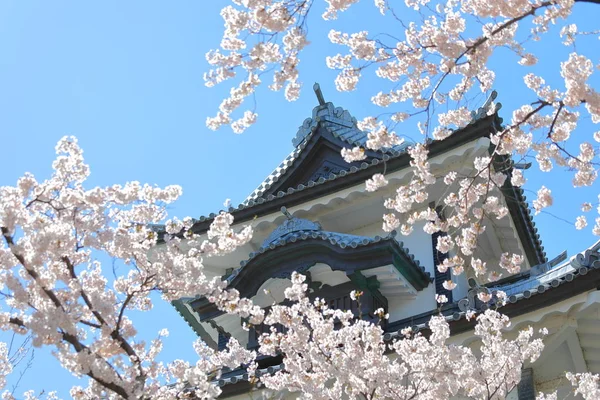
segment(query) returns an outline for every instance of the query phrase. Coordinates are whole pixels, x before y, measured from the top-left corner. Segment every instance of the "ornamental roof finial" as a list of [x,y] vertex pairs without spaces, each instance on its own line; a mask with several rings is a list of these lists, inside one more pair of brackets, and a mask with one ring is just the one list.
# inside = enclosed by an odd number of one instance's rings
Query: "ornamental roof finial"
[[293,218],[293,217],[289,212],[285,206],[284,206],[282,207],[281,208],[281,212],[290,220],[294,219]]
[[471,122],[474,122],[487,116],[487,115],[491,115],[499,111],[502,106],[501,103],[494,103],[494,99],[495,100],[498,94],[494,89],[483,105],[477,110],[471,111],[471,115],[472,119]]
[[313,85],[313,89],[321,106],[326,104],[326,103],[319,85],[320,84],[316,83]]

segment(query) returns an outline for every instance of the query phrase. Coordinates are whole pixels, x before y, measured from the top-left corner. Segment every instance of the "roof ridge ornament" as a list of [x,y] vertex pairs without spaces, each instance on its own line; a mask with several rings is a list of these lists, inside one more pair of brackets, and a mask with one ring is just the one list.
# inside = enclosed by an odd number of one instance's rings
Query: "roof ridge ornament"
[[322,106],[326,104],[324,97],[319,84],[314,82],[313,89],[319,102],[319,105]]
[[285,206],[282,206],[280,210],[284,216],[285,216],[289,219],[287,220],[292,220],[294,218],[290,213]]
[[281,239],[285,236],[292,233],[307,232],[315,232],[323,230],[321,226],[318,222],[311,221],[307,219],[295,217],[289,212],[284,205],[280,210],[286,218],[282,223],[278,225],[264,241],[261,248],[266,248],[271,244]]
[[494,100],[497,98],[498,94],[496,90],[493,90],[486,100],[482,106],[477,109],[477,111],[471,111],[471,122],[474,122],[487,116],[494,114],[501,109],[502,105],[501,103],[494,103]]
[[530,276],[536,276],[540,275],[549,271],[559,264],[567,259],[567,251],[565,250],[553,259],[547,262],[530,267]]

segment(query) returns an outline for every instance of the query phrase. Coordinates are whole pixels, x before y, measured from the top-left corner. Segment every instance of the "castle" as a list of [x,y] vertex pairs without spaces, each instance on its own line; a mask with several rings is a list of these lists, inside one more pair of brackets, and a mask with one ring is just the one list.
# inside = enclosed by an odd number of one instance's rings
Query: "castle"
[[[340,149],[357,146],[366,147],[367,134],[357,127],[356,121],[348,111],[326,102],[316,84],[315,89],[319,103],[300,127],[293,141],[294,149],[240,206],[229,208],[238,226],[251,223],[254,229],[253,239],[230,255],[206,259],[206,275],[225,277],[231,286],[263,308],[282,301],[292,272],[297,271],[307,276],[311,294],[326,299],[331,306],[355,311],[369,319],[380,306],[390,315],[384,327],[386,340],[393,340],[405,326],[426,331],[428,318],[439,312],[434,295],[443,292],[450,301],[441,310],[450,323],[453,342],[467,345],[475,343],[472,331],[475,322],[465,319],[466,310],[480,310],[488,306],[477,299],[477,293],[501,290],[508,294],[508,303],[500,310],[511,318],[513,332],[524,326],[545,327],[549,330],[543,357],[523,370],[521,385],[511,394],[516,399],[534,399],[537,391],[559,390],[559,395],[568,393],[570,388],[563,371],[600,373],[600,256],[596,245],[569,260],[564,252],[549,262],[522,191],[507,180],[495,194],[509,210],[509,215],[499,220],[483,220],[486,228],[479,240],[475,256],[491,266],[498,266],[502,252],[518,253],[524,256],[521,272],[494,282],[480,281],[468,272],[453,278],[458,286],[450,293],[441,286],[451,272],[441,273],[435,268],[446,256],[435,249],[438,233],[429,236],[418,224],[408,237],[382,232],[383,200],[392,196],[394,188],[407,180],[410,158],[404,145],[380,151],[365,150],[366,160],[348,164],[340,156]],[[490,99],[472,115],[472,121],[446,139],[429,143],[429,160],[433,175],[443,176],[451,170],[466,175],[472,172],[474,157],[490,154],[489,134],[501,128],[501,121]],[[257,326],[247,331],[239,317],[225,314],[202,297],[176,300],[174,306],[195,332],[212,347],[221,349],[231,335],[250,349],[258,346],[258,337],[265,327]],[[248,391],[253,390],[243,369],[223,373],[217,384],[222,387],[224,397],[246,398]],[[366,191],[364,182],[374,174],[384,172],[389,185],[375,192]],[[282,356],[259,359],[260,373],[272,373],[283,367]],[[429,199],[441,199],[447,188],[441,179],[429,188]],[[508,173],[516,167],[509,158],[495,157],[494,168]],[[206,232],[215,214],[198,219],[193,228],[196,233]],[[349,296],[352,289],[364,292],[359,311]],[[438,207],[435,201],[422,207]]]

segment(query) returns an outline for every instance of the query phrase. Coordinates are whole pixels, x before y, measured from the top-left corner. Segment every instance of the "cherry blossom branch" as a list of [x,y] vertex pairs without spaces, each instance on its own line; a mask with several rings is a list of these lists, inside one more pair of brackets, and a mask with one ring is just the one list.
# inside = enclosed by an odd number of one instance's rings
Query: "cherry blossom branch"
[[[123,338],[119,332],[119,323],[114,328],[112,328],[110,336],[116,341],[123,350],[137,365],[141,380],[145,379],[145,373],[141,364],[141,361],[138,355],[130,344]],[[90,299],[83,289],[80,288],[80,294],[89,309],[100,323],[100,325],[111,329],[111,327],[98,311],[94,308]],[[64,256],[62,258],[63,262],[67,265],[71,278],[76,281],[77,277],[75,273],[74,266],[68,257]],[[122,315],[122,311],[127,304],[124,304],[119,315],[119,322],[120,322]]]
[[[111,367],[112,370],[120,380],[122,379],[114,367],[103,358],[94,353],[86,346],[79,341],[77,337],[66,332],[60,332],[61,335],[64,341],[72,345],[77,353],[81,353],[84,352],[93,356],[98,360],[107,364]],[[83,373],[99,383],[99,384],[126,399],[130,397],[128,393],[122,386],[106,380],[100,377],[91,370],[83,372]],[[28,328],[20,318],[14,317],[9,317],[9,323],[22,329],[27,330]]]
[[558,119],[560,113],[564,107],[564,102],[560,101],[559,104],[559,106],[555,113],[554,117],[550,125],[547,135],[548,138],[551,139],[551,136],[554,130],[554,127]]
[[[71,344],[78,353],[84,352],[93,355],[97,359],[109,365],[111,369],[121,381],[122,378],[115,369],[108,361],[92,352],[88,347],[83,344],[73,335],[66,332],[62,332],[63,338],[66,342]],[[110,382],[99,376],[91,370],[84,372],[84,373],[104,387],[126,399],[129,398],[128,392],[121,386],[113,382]]]
[[0,231],[13,255],[20,263],[26,271],[33,279],[35,283],[39,285],[42,290],[46,295],[53,303],[57,308],[64,310],[64,308],[61,302],[55,294],[54,292],[47,288],[40,282],[40,278],[38,273],[34,269],[30,267],[26,261],[24,256],[16,251],[14,242],[13,237],[9,234],[8,229],[4,227],[0,227]]
[[[41,288],[46,295],[53,303],[56,307],[64,311],[64,307],[62,303],[54,293],[39,282],[39,275],[36,271],[29,267],[25,259],[22,255],[15,251],[15,247],[13,239],[5,227],[0,227],[3,236],[13,255],[21,264],[28,273]],[[118,372],[103,358],[95,354],[78,340],[76,336],[64,331],[60,333],[64,341],[72,345],[76,352],[80,352],[85,351],[111,366],[111,368],[116,375],[119,376]],[[127,398],[125,389],[113,383],[107,381],[97,376],[91,370],[85,374],[105,387]],[[124,350],[130,355],[135,357],[139,364],[139,359],[129,344],[118,335],[112,334],[113,338],[118,341]],[[11,317],[10,322],[15,325],[27,329],[22,320],[17,318]],[[94,313],[101,323],[106,325],[106,323],[98,313]],[[87,299],[91,311],[94,312],[86,295],[83,300]]]

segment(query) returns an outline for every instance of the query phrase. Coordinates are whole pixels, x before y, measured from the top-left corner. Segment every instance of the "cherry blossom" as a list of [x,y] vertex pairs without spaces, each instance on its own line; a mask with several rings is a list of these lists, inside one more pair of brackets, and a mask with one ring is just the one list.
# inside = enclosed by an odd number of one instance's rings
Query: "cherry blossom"
[[386,186],[388,183],[383,174],[374,174],[372,178],[367,180],[366,183],[366,191],[371,192],[375,191],[382,187]]
[[500,267],[506,270],[511,274],[515,274],[519,272],[521,268],[521,264],[522,264],[524,260],[523,256],[516,254],[502,253],[500,261]]
[[478,276],[483,275],[486,273],[487,269],[486,263],[484,262],[480,259],[474,259],[474,257],[471,261],[471,266],[477,277]]
[[[521,187],[527,182],[521,169],[496,171],[492,161],[498,157],[514,155],[534,157],[541,171],[549,171],[558,166],[573,172],[573,186],[591,186],[597,178],[594,148],[586,137],[572,139],[582,117],[600,122],[600,93],[592,86],[595,69],[594,54],[579,43],[584,34],[571,19],[572,10],[585,2],[569,0],[550,2],[517,1],[463,2],[408,1],[397,4],[384,0],[372,2],[384,19],[391,15],[400,22],[400,34],[371,33],[358,24],[355,31],[345,32],[335,27],[329,30],[328,40],[339,49],[326,56],[326,66],[339,72],[334,81],[339,91],[354,91],[368,72],[390,86],[380,86],[372,93],[371,100],[375,105],[386,109],[384,114],[364,118],[367,122],[358,124],[368,135],[367,148],[377,150],[395,147],[402,142],[391,130],[401,121],[403,132],[420,131],[425,136],[423,142],[412,146],[411,155],[416,178],[400,188],[387,206],[404,224],[385,224],[390,230],[405,224],[404,232],[410,232],[410,226],[423,218],[405,215],[414,204],[428,200],[427,187],[435,183],[436,177],[426,172],[428,148],[431,139],[443,140],[471,122],[478,103],[469,103],[479,92],[487,92],[493,87],[497,74],[503,74],[526,87],[532,95],[506,114],[513,117],[500,130],[491,133],[490,139],[494,147],[490,155],[477,158],[473,165],[477,173],[459,178],[451,173],[444,178],[445,185],[457,184],[457,188],[450,188],[445,200],[447,224],[463,235],[459,249],[469,256],[481,231],[475,226],[490,214],[503,219],[507,209],[488,202],[485,209],[481,207],[493,186],[503,186],[503,180],[509,179],[512,185]],[[242,112],[240,117],[232,117],[248,95],[253,94],[265,75],[273,74],[272,90],[285,89],[286,99],[296,100],[301,86],[298,65],[300,58],[309,55],[308,21],[320,17],[312,11],[319,1],[235,1],[222,11],[225,27],[220,49],[209,52],[206,57],[213,68],[207,74],[207,85],[231,83],[231,95],[207,123],[213,129],[228,123],[238,133],[256,121],[255,111]],[[545,71],[531,70],[539,61],[532,44],[520,38],[529,36],[536,40],[547,38],[552,26],[557,26],[569,53],[555,65],[547,65],[547,69],[554,69],[562,79],[549,81]],[[320,3],[325,7],[323,24],[351,13],[356,0],[327,0]],[[491,69],[489,62],[493,55],[505,49],[515,54],[516,68],[497,71]],[[533,205],[537,213],[551,204],[551,188],[533,188],[540,191]],[[353,150],[344,149],[342,156],[351,163],[364,158],[357,146]],[[486,116],[498,113],[499,105],[491,98],[482,111]]]
[[388,131],[387,127],[381,124],[377,124],[368,134],[368,139],[366,144],[369,149],[378,150],[387,148],[391,148],[394,146],[402,144],[403,140],[400,138],[393,132]]
[[447,296],[438,294],[436,294],[435,299],[436,297],[436,302],[439,304],[444,304],[448,302],[448,300]]
[[600,376],[589,373],[579,373],[577,374],[569,373],[566,374],[568,380],[572,383],[575,388],[575,394],[580,394],[586,399],[594,399],[600,397],[600,385],[599,387]]
[[452,291],[454,288],[456,288],[457,284],[454,282],[450,280],[447,280],[443,282],[443,285],[444,289]]
[[586,227],[587,225],[587,221],[585,216],[578,216],[576,219],[575,225],[576,229],[580,230]]
[[[306,295],[307,288],[303,278],[296,274],[292,277],[293,285],[286,290],[286,297],[296,302],[292,306],[274,305],[264,321],[269,324],[282,323],[286,334],[273,328],[259,338],[259,352],[266,354],[284,354],[285,370],[261,376],[260,381],[267,389],[296,393],[308,398],[337,398],[342,391],[351,397],[388,398],[405,398],[440,399],[455,396],[478,398],[489,390],[496,391],[501,399],[519,382],[521,367],[525,361],[533,361],[541,354],[543,333],[536,337],[531,327],[520,331],[515,342],[503,338],[502,332],[509,324],[508,318],[491,309],[478,316],[475,333],[481,340],[480,356],[476,356],[468,347],[445,345],[451,332],[448,323],[443,316],[433,316],[427,325],[431,335],[427,337],[409,327],[401,329],[402,338],[385,345],[383,331],[379,325],[359,319],[350,311],[330,309],[324,301],[317,299],[311,302]],[[448,299],[439,294],[436,298],[441,305]],[[389,348],[397,357],[388,357],[385,353]],[[412,386],[413,378],[425,385]],[[353,299],[360,299],[360,293],[352,292]]]
[[[33,346],[49,346],[60,363],[76,377],[88,377],[87,386],[74,386],[69,394],[74,398],[214,398],[221,393],[214,381],[224,368],[247,367],[248,373],[269,390],[291,392],[311,398],[401,398],[430,399],[457,397],[483,398],[491,392],[501,399],[519,382],[522,365],[537,360],[543,348],[542,338],[529,327],[517,332],[514,341],[502,337],[510,319],[493,309],[478,315],[474,333],[482,343],[476,354],[468,347],[447,345],[451,330],[445,317],[435,315],[428,323],[428,336],[406,326],[394,340],[386,341],[381,326],[344,310],[331,309],[323,299],[308,300],[306,278],[294,272],[285,294],[290,303],[274,305],[267,313],[219,280],[205,277],[202,259],[225,254],[250,241],[252,228],[232,229],[233,217],[224,211],[215,217],[205,237],[194,232],[192,218],[168,218],[165,209],[182,194],[178,186],[159,188],[134,182],[103,188],[85,188],[89,170],[74,137],[59,141],[51,179],[41,182],[28,173],[13,187],[0,187],[1,282],[7,306],[0,319],[2,329],[32,336]],[[543,173],[559,167],[571,172],[573,187],[590,186],[598,179],[594,141],[599,143],[600,133],[575,134],[582,119],[600,122],[600,93],[593,87],[597,55],[579,45],[581,33],[569,18],[581,1],[452,1],[408,0],[403,3],[377,0],[373,3],[383,17],[397,18],[399,30],[392,35],[373,34],[357,25],[355,32],[329,31],[328,40],[341,51],[326,58],[327,67],[338,71],[334,83],[338,91],[355,91],[367,73],[382,81],[369,97],[374,106],[386,108],[380,116],[367,117],[358,125],[368,135],[367,148],[376,151],[392,149],[403,142],[394,131],[421,133],[424,139],[408,147],[409,175],[384,203],[383,229],[409,235],[420,222],[428,234],[442,232],[435,247],[452,255],[435,267],[458,275],[468,268],[480,279],[499,280],[498,267],[510,274],[518,273],[525,259],[519,254],[502,253],[499,266],[487,265],[474,255],[487,218],[506,219],[507,210],[498,194],[498,187],[526,185],[524,173],[511,161],[500,167],[498,161],[529,157]],[[300,61],[310,45],[307,27],[316,0],[234,0],[220,12],[224,22],[223,37],[205,57],[211,69],[204,74],[206,86],[230,85],[229,95],[205,122],[213,130],[229,124],[237,134],[257,122],[258,112],[245,102],[264,84],[293,102],[301,96]],[[230,339],[226,350],[217,352],[198,340],[194,347],[199,360],[194,364],[158,361],[164,330],[150,344],[139,340],[129,313],[150,310],[154,291],[168,302],[182,297],[203,296],[222,310],[249,320],[249,324],[265,323],[273,328],[259,338],[258,355]],[[428,153],[434,141],[451,140],[454,132],[472,122],[478,93],[491,91],[498,75],[507,73],[531,95],[506,113],[507,121],[489,134],[490,151],[475,158],[463,171],[432,171]],[[550,82],[548,72],[529,69],[540,61],[525,38],[545,39],[555,24],[570,53],[556,65],[547,65],[560,80]],[[577,393],[588,399],[598,398],[598,377],[590,374],[567,374]],[[285,368],[271,375],[255,376],[257,356],[283,356]],[[323,20],[333,20],[350,11],[357,0],[324,0]],[[513,52],[517,69],[491,70],[489,60],[501,50]],[[111,278],[93,255],[100,252],[124,264],[118,275]],[[532,204],[537,214],[553,203],[551,187],[541,186]],[[5,346],[0,345],[0,386],[11,369]],[[365,159],[364,149],[357,147],[342,152],[347,162]],[[478,117],[495,117],[499,109],[491,98]],[[442,199],[430,199],[430,188],[440,181],[446,186]],[[380,188],[387,179],[379,174],[370,178],[367,189]],[[442,284],[446,290],[454,290],[458,284],[449,279]],[[587,226],[587,217],[577,217],[576,228]],[[600,234],[600,219],[595,217],[593,233]],[[419,389],[408,383],[416,379],[425,384]],[[506,294],[495,293],[499,303],[506,301]],[[489,302],[492,296],[480,293],[479,300]],[[351,298],[360,302],[362,293],[354,291]]]
[[543,185],[538,191],[537,195],[537,199],[533,200],[533,206],[536,212],[536,214],[540,212],[544,208],[551,206],[553,202],[553,199],[550,190]]
[[524,185],[526,181],[521,170],[513,170],[511,178],[511,185],[519,187]]
[[[223,352],[217,352],[199,340],[194,347],[200,359],[195,365],[179,361],[165,363],[155,360],[162,347],[160,338],[169,333],[161,329],[157,339],[148,345],[134,341],[135,330],[127,316],[127,309],[146,310],[152,305],[147,296],[154,290],[160,290],[166,300],[201,293],[225,311],[247,317],[254,323],[281,324],[288,330],[285,334],[274,329],[259,338],[262,355],[285,354],[285,372],[261,376],[260,381],[267,389],[297,391],[309,396],[319,393],[337,393],[339,385],[345,386],[348,394],[376,391],[385,397],[395,393],[407,393],[413,389],[403,383],[401,370],[418,368],[431,384],[422,394],[444,397],[463,392],[473,397],[485,385],[501,386],[503,391],[518,383],[520,366],[527,359],[535,359],[542,349],[541,342],[525,330],[518,345],[500,338],[499,329],[509,321],[495,312],[482,313],[476,332],[488,344],[512,360],[500,371],[494,368],[487,374],[471,375],[470,368],[487,371],[489,360],[475,357],[469,349],[445,345],[450,332],[445,318],[433,317],[429,325],[432,333],[429,339],[404,329],[405,339],[394,341],[392,346],[402,361],[388,359],[381,326],[359,319],[351,312],[329,309],[322,300],[308,301],[305,276],[294,273],[285,294],[293,305],[274,305],[267,315],[248,300],[240,299],[234,291],[227,291],[222,281],[204,279],[200,257],[223,254],[247,242],[252,234],[248,227],[236,232],[231,227],[234,218],[225,212],[216,215],[203,241],[191,231],[194,220],[173,218],[165,222],[164,250],[154,251],[158,238],[151,225],[166,217],[162,205],[177,198],[181,190],[175,187],[160,189],[135,183],[85,191],[82,186],[89,172],[74,138],[64,138],[56,148],[60,155],[54,164],[55,173],[49,181],[38,183],[32,175],[25,175],[15,188],[3,187],[0,219],[4,241],[2,262],[6,269],[21,268],[28,273],[32,284],[26,287],[4,274],[5,283],[14,293],[11,304],[25,303],[5,318],[3,328],[31,332],[36,346],[53,346],[57,357],[68,370],[91,378],[88,387],[74,386],[70,396],[79,399],[102,396],[131,398],[150,394],[156,398],[171,398],[191,389],[197,397],[215,398],[221,391],[212,381],[222,368],[248,365],[250,374],[256,353],[247,350],[231,339]],[[92,250],[108,252],[137,266],[115,280],[110,288],[98,262],[88,262]],[[337,372],[341,366],[370,365],[367,374],[353,372],[330,374],[327,370],[307,371],[303,359],[312,354],[325,366],[334,359]],[[313,348],[320,348],[331,354],[353,354],[352,363],[337,356],[322,359]],[[455,363],[439,363],[459,356],[469,358],[468,369],[457,369]],[[416,347],[432,357],[424,366],[422,357],[410,356]],[[60,279],[70,286],[65,290],[51,284],[50,279]],[[33,301],[37,309],[46,304],[45,312],[30,310],[28,303]],[[359,302],[363,292],[354,291],[349,296]],[[66,309],[64,301],[69,298],[78,299]],[[72,207],[76,207],[82,213],[74,220]],[[305,386],[308,375],[318,384]],[[457,285],[448,280],[445,285],[450,291]],[[75,265],[87,266],[78,276]],[[10,373],[10,365],[3,364],[3,374]],[[339,321],[343,322],[340,330],[331,329]],[[383,319],[388,316],[382,311],[374,313]],[[30,291],[30,296],[20,299],[23,291]],[[442,304],[448,299],[438,295],[437,300]],[[113,219],[98,218],[106,213]],[[180,246],[185,239],[187,251]],[[116,204],[119,212],[110,212]],[[29,249],[25,257],[21,249]]]
[[[256,322],[262,321],[264,311],[230,289],[219,279],[208,280],[203,271],[202,258],[226,253],[247,242],[253,234],[249,226],[238,231],[231,228],[234,219],[225,212],[216,217],[204,239],[191,230],[194,221],[190,218],[167,220],[162,238],[154,227],[166,218],[165,207],[181,195],[181,187],[170,186],[163,189],[134,182],[103,188],[86,189],[84,185],[90,172],[75,138],[65,136],[56,147],[57,157],[53,164],[54,173],[47,181],[39,182],[29,173],[20,179],[15,187],[0,187],[0,228],[2,243],[0,247],[1,281],[7,307],[3,313],[1,328],[22,335],[31,335],[33,347],[48,346],[61,364],[77,377],[88,376],[88,387],[74,387],[70,394],[75,398],[100,398],[106,395],[115,398],[136,398],[150,396],[170,398],[191,382],[199,397],[216,397],[220,391],[211,381],[210,372],[252,360],[252,354],[232,341],[227,351],[219,355],[207,353],[205,344],[198,342],[195,347],[200,359],[196,365],[157,361],[166,331],[159,332],[157,339],[149,343],[136,340],[136,330],[129,316],[132,311],[147,311],[152,307],[151,294],[158,291],[166,301],[201,295],[208,297],[221,308]],[[96,256],[99,252],[122,262],[122,267],[108,275]],[[12,369],[4,357],[0,357],[2,377]],[[0,356],[5,355],[6,348],[0,344]],[[164,242],[162,250],[156,251],[159,241]]]
[[349,163],[362,160],[366,158],[366,155],[364,149],[359,147],[355,147],[351,149],[346,148],[342,149],[341,154],[345,161]]
[[447,253],[453,248],[454,244],[452,239],[450,236],[444,235],[446,236],[442,236],[438,237],[437,243],[436,245],[436,249],[442,253]]
[[490,302],[492,298],[492,294],[491,293],[481,292],[477,294],[479,300],[485,303],[486,303]]

